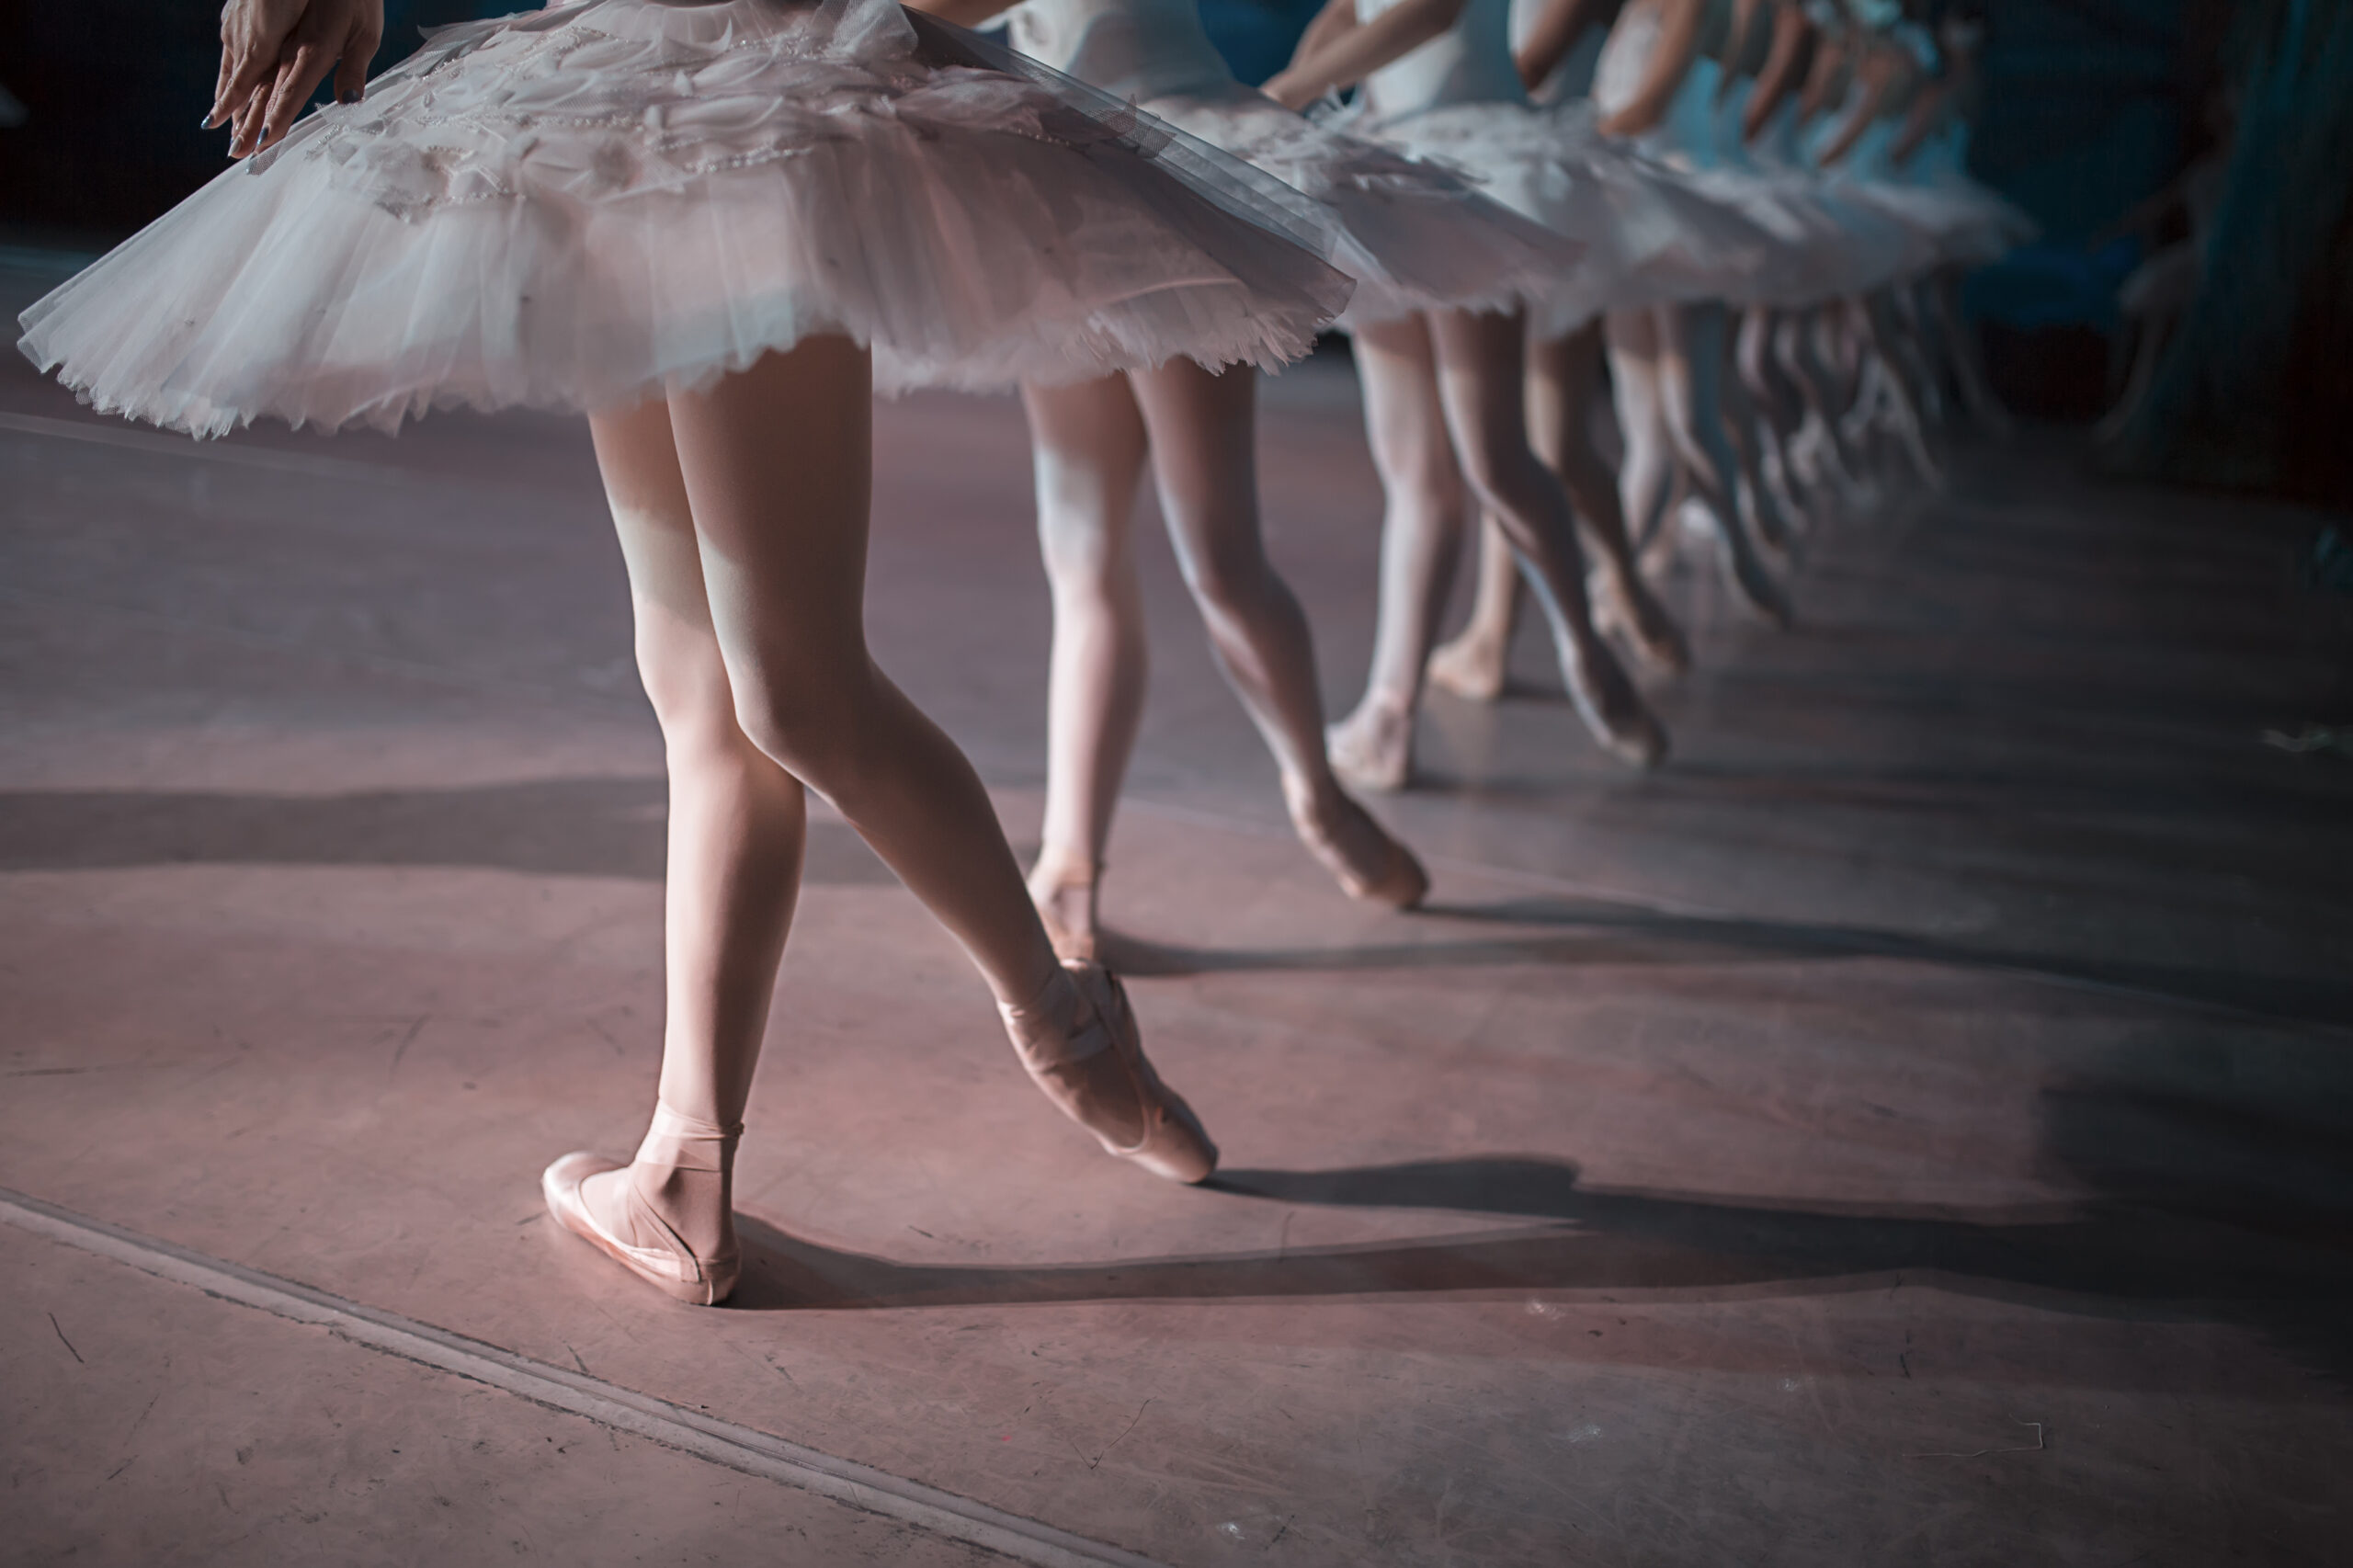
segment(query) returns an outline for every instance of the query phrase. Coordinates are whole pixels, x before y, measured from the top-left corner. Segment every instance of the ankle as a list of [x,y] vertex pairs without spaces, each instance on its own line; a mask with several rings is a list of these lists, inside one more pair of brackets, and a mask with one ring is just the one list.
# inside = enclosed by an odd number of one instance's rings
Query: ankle
[[1100,878],[1104,864],[1101,858],[1081,849],[1048,845],[1041,847],[1026,879],[1034,894],[1068,888],[1092,889]]
[[1336,820],[1346,808],[1347,798],[1335,775],[1325,766],[1314,777],[1285,773],[1280,785],[1288,813],[1295,826],[1324,826]]

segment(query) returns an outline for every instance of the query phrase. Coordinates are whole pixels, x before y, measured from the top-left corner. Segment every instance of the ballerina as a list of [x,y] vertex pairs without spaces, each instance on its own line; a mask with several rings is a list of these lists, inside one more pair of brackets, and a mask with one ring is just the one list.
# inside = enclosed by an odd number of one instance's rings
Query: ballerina
[[[1326,756],[1324,715],[1309,629],[1295,597],[1267,560],[1259,524],[1255,468],[1255,380],[1180,359],[1087,383],[1023,388],[1035,454],[1040,535],[1055,605],[1047,793],[1040,851],[1029,882],[1060,952],[1091,956],[1097,943],[1097,892],[1114,807],[1137,733],[1146,667],[1141,601],[1130,537],[1133,497],[1148,460],[1180,566],[1221,665],[1278,762],[1287,808],[1300,837],[1350,896],[1403,908],[1418,903],[1428,887],[1423,869],[1340,785]],[[1341,234],[1336,262],[1358,281],[1345,321],[1354,324],[1449,306],[1507,308],[1550,288],[1576,263],[1580,247],[1476,194],[1452,175],[1311,122],[1236,80],[1202,29],[1194,0],[1029,0],[1009,9],[1010,40],[1025,53],[1254,164],[1321,202]],[[926,9],[971,26],[1006,11],[1012,0],[925,0]]]
[[[1668,739],[1595,624],[1572,509],[1559,480],[1530,450],[1524,406],[1524,313],[1450,306],[1357,326],[1354,339],[1370,440],[1387,499],[1376,644],[1366,690],[1354,710],[1330,732],[1331,758],[1342,776],[1368,790],[1401,790],[1411,778],[1414,722],[1464,517],[1464,487],[1506,532],[1537,585],[1567,687],[1586,727],[1620,760],[1647,767],[1664,757]],[[1329,0],[1303,36],[1292,62],[1264,87],[1278,101],[1301,108],[1336,89],[1362,82],[1363,112],[1348,128],[1408,153],[1459,164],[1481,174],[1495,199],[1574,238],[1608,235],[1608,193],[1579,175],[1541,118],[1529,108],[1506,40],[1506,0]],[[1603,562],[1612,580],[1634,591],[1631,557]]]
[[[1623,479],[1630,521],[1639,541],[1672,542],[1665,525],[1678,490],[1691,504],[1678,515],[1693,518],[1712,540],[1719,566],[1740,604],[1771,624],[1787,627],[1793,616],[1785,588],[1762,559],[1759,545],[1778,546],[1790,532],[1763,481],[1758,454],[1737,417],[1745,403],[1732,368],[1731,303],[1756,291],[1741,278],[1727,276],[1711,299],[1611,313],[1608,325],[1612,367],[1630,450]],[[1693,171],[1722,200],[1763,222],[1775,236],[1773,271],[1787,272],[1805,241],[1789,226],[1802,222],[1759,183],[1725,177],[1716,145],[1720,131],[1715,90],[1734,44],[1731,0],[1631,0],[1612,28],[1594,85],[1605,133],[1636,138],[1670,165]]]
[[[632,1162],[575,1153],[547,1168],[543,1192],[557,1221],[671,1297],[705,1305],[725,1299],[740,1270],[729,1178],[798,886],[809,790],[827,798],[961,942],[992,991],[1019,1059],[1049,1098],[1112,1153],[1168,1179],[1200,1181],[1217,1155],[1198,1118],[1154,1074],[1120,983],[1097,965],[1058,960],[971,764],[873,664],[862,627],[872,389],[1097,376],[1181,354],[1205,364],[1274,362],[1299,353],[1347,297],[1315,209],[1248,168],[1167,138],[1119,104],[1022,70],[1017,59],[883,0],[588,1],[445,30],[359,94],[382,16],[377,0],[232,0],[215,122],[233,121],[236,166],[24,313],[24,350],[99,408],[209,436],[258,418],[390,428],[437,405],[540,406],[586,412],[630,576],[640,667],[665,740],[671,786],[664,1059],[652,1124]],[[290,123],[328,69],[340,103]]]
[[1992,263],[2036,236],[2038,226],[2022,210],[1980,184],[1966,173],[1972,124],[1977,115],[1982,90],[1976,61],[1983,28],[1974,18],[1958,11],[1946,15],[1933,36],[1931,74],[1904,126],[1890,145],[1890,158],[1908,187],[1943,210],[1939,250],[1933,263],[1896,300],[1908,310],[1912,329],[1938,371],[1938,381],[1949,381],[1972,423],[1998,441],[2015,435],[2015,424],[1989,386],[1976,337],[1963,324],[1960,303],[1960,281],[1966,270]]
[[[1601,455],[1593,433],[1607,404],[1601,309],[1629,312],[1708,297],[1760,267],[1774,244],[1769,233],[1644,158],[1640,165],[1653,210],[1642,226],[1654,236],[1652,246],[1611,278],[1607,295],[1581,315],[1559,312],[1531,322],[1528,389],[1532,439],[1569,489],[1582,523],[1616,542],[1626,540],[1625,511],[1616,466]],[[1595,114],[1590,94],[1618,5],[1608,0],[1520,0],[1513,8],[1516,62],[1535,100],[1575,112],[1574,128],[1590,134]],[[1476,701],[1500,696],[1518,603],[1519,576],[1497,532],[1483,528],[1472,613],[1461,632],[1433,653],[1427,671],[1433,684]],[[1637,467],[1654,474],[1670,449],[1657,378],[1649,361],[1626,362],[1621,328],[1620,372],[1628,379],[1620,432]],[[1672,675],[1688,666],[1688,649],[1647,587],[1610,617],[1610,629],[1652,669]],[[1645,494],[1656,478],[1643,478],[1633,488]],[[1620,167],[1630,161],[1615,147]]]

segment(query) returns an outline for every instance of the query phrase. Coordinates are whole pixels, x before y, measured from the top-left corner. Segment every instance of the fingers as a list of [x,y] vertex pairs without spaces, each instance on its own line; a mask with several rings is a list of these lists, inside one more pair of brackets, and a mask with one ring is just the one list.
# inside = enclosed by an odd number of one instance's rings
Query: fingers
[[267,82],[276,60],[243,41],[233,43],[224,40],[223,61],[214,104],[203,124],[209,130],[232,119]]
[[355,35],[343,53],[335,73],[335,94],[338,103],[358,103],[362,98],[368,70],[380,40],[371,33],[363,30]]
[[233,158],[241,158],[255,151],[261,134],[270,96],[268,85],[265,84],[248,94],[234,110],[232,124],[233,132],[230,153]]
[[335,63],[335,55],[326,45],[314,40],[304,40],[278,71],[263,121],[260,145],[266,146],[282,137],[308,102],[310,97]]
[[202,122],[202,129],[211,129],[220,123],[224,115],[223,107],[232,75],[233,51],[224,30],[222,57],[216,77],[216,85],[211,106]]

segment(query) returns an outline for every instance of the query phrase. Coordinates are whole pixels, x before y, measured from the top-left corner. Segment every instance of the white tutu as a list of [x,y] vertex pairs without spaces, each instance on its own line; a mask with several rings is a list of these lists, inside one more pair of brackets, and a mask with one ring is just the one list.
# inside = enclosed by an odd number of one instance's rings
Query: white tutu
[[1719,94],[1713,62],[1705,62],[1699,112],[1711,118],[1705,165],[1693,176],[1704,187],[1755,218],[1778,242],[1778,255],[1756,277],[1726,296],[1735,303],[1797,309],[1864,292],[1916,270],[1934,259],[1915,231],[1871,204],[1847,199],[1795,153],[1795,103],[1784,101],[1766,132],[1752,145],[1743,133],[1755,83],[1742,78]]
[[1458,160],[1452,169],[1316,123],[1239,85],[1230,95],[1156,97],[1145,106],[1150,112],[1275,176],[1327,208],[1340,236],[1332,260],[1358,285],[1339,324],[1355,327],[1432,309],[1519,310],[1552,297],[1567,278],[1583,277],[1588,243],[1506,198]]
[[1356,325],[1436,308],[1510,309],[1539,297],[1575,267],[1583,246],[1483,198],[1459,174],[1413,161],[1389,149],[1313,123],[1237,80],[1201,27],[1196,0],[1028,0],[1006,14],[1011,40],[1022,51],[1267,173],[1321,204],[1338,234],[1332,260],[1358,282],[1342,325]]
[[2038,225],[2022,210],[1969,176],[1965,170],[1966,128],[1953,124],[1930,138],[1900,167],[1880,148],[1862,148],[1868,172],[1859,194],[1921,234],[1935,256],[1935,264],[1967,267],[1989,264],[2037,236]]
[[[1493,199],[1589,247],[1585,266],[1562,278],[1530,312],[1531,328],[1543,336],[1560,336],[1604,312],[1720,293],[1722,279],[1745,276],[1763,261],[1771,241],[1739,213],[1700,193],[1683,176],[1632,147],[1599,136],[1592,106],[1557,74],[1546,86],[1565,96],[1540,108],[1529,104],[1509,42],[1513,22],[1508,0],[1468,0],[1444,33],[1372,74],[1349,115],[1351,127],[1412,155],[1469,170]],[[1394,0],[1357,0],[1359,19],[1370,21]]]
[[1588,246],[1585,264],[1573,274],[1560,275],[1531,311],[1531,324],[1541,336],[1561,336],[1605,311],[1720,295],[1729,280],[1749,277],[1770,255],[1773,242],[1747,217],[1631,145],[1611,142],[1596,132],[1591,104],[1578,100],[1548,109],[1488,100],[1450,104],[1381,121],[1368,115],[1345,120],[1349,129],[1417,158],[1465,169],[1480,181],[1479,188],[1496,201]]
[[443,30],[353,106],[320,109],[275,149],[230,171],[23,314],[25,352],[100,408],[210,436],[265,415],[332,428],[356,422],[389,429],[435,405],[602,409],[710,381],[813,334],[841,332],[873,347],[877,389],[1076,380],[1184,356],[1212,365],[1291,358],[1345,303],[1350,284],[1320,259],[1334,239],[1321,212],[1293,191],[1075,84],[885,0],[733,1],[585,0],[554,9]]

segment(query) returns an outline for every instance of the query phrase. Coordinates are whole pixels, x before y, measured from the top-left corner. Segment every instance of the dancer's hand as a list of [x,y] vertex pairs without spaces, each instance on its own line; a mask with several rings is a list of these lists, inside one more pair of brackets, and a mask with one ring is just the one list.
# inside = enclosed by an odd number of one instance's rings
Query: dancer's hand
[[1447,31],[1462,13],[1468,0],[1397,0],[1368,22],[1356,20],[1355,0],[1328,0],[1324,9],[1305,34],[1287,68],[1261,85],[1261,90],[1289,108],[1301,109],[1329,91],[1348,86]]
[[1313,86],[1302,77],[1287,69],[1266,80],[1260,86],[1261,91],[1285,108],[1295,111],[1303,109],[1321,97],[1321,91]]
[[204,122],[206,128],[233,123],[232,157],[243,157],[283,137],[321,80],[333,70],[337,100],[355,103],[361,96],[368,66],[382,36],[382,0],[227,0],[222,17],[222,55],[214,103]]

